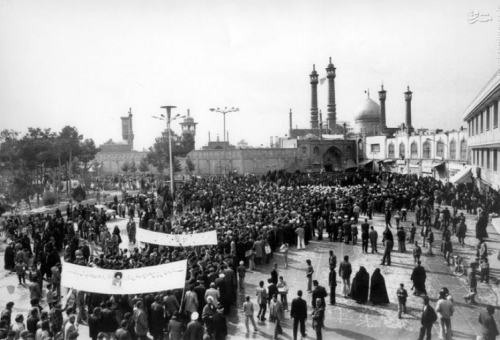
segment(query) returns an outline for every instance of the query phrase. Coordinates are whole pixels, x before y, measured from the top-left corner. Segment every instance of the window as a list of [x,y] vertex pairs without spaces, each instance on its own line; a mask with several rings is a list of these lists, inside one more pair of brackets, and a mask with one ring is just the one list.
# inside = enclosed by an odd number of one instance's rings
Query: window
[[467,144],[466,140],[462,140],[460,144],[460,159],[462,160],[466,160],[467,156]]
[[469,137],[472,136],[471,126],[472,126],[471,122],[473,121],[468,121],[468,129]]
[[405,145],[404,143],[400,143],[399,148],[399,158],[401,159],[405,159]]
[[498,152],[497,150],[493,150],[493,171],[496,172],[497,172],[498,168]]
[[372,153],[380,152],[380,144],[371,144],[370,147]]
[[317,146],[315,146],[313,150],[313,154],[316,156],[320,155],[319,154],[319,147]]
[[429,142],[424,142],[423,147],[423,157],[421,158],[431,158],[431,147]]
[[482,149],[481,152],[481,167],[485,168],[484,167],[484,160],[485,158],[484,153],[484,149]]
[[388,147],[388,158],[395,158],[395,148],[393,143],[390,143]]
[[486,165],[487,169],[490,169],[490,150],[488,149],[485,150],[486,154]]
[[418,158],[418,149],[416,141],[415,143],[414,141],[411,145],[411,158]]
[[304,155],[307,154],[307,146],[302,146],[302,152]]
[[484,114],[485,113],[481,112],[480,117],[480,132],[483,133],[484,131]]
[[444,157],[444,146],[445,146],[443,142],[440,141],[437,143],[436,154],[438,157]]
[[493,128],[497,128],[498,126],[498,101],[495,101],[493,108]]
[[486,109],[486,131],[489,131],[490,127],[490,109],[489,105]]
[[346,151],[346,158],[352,158],[352,148],[351,146],[347,146]]
[[454,140],[452,140],[449,145],[449,159],[453,160],[456,159],[456,141]]
[[479,133],[479,115],[476,115],[475,120],[476,130],[475,135],[478,135]]

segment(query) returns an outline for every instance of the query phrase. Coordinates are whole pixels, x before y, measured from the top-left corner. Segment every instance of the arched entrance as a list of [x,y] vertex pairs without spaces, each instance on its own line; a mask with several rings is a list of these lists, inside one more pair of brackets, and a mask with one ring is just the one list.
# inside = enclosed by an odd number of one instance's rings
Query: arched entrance
[[325,171],[329,172],[336,171],[341,171],[342,169],[342,155],[341,151],[337,148],[333,146],[329,148],[328,148],[326,152],[323,154],[323,163]]

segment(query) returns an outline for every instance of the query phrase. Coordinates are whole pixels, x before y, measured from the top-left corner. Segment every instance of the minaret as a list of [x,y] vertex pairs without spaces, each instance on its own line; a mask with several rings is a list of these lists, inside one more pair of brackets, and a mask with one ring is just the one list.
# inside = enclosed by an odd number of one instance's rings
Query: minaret
[[408,133],[411,133],[413,129],[412,127],[411,116],[411,107],[412,93],[409,88],[409,84],[407,87],[407,91],[404,93],[405,97],[406,105],[406,128],[407,126]]
[[187,116],[180,124],[182,128],[182,134],[191,134],[194,138],[196,134],[196,126],[198,123],[197,124],[191,116],[190,118],[190,111],[188,108],[187,112]]
[[384,90],[383,85],[381,85],[381,91],[377,92],[379,93],[380,109],[381,110],[380,117],[380,133],[385,135],[387,126],[386,125],[386,107],[385,109],[386,93],[387,91]]
[[326,69],[328,82],[328,97],[327,114],[327,118],[328,128],[331,134],[336,134],[336,113],[335,90],[335,84],[334,82],[336,75],[335,71],[336,69],[333,64],[332,65],[331,56],[329,60],[330,62]]
[[317,92],[318,78],[318,74],[315,69],[315,65],[313,65],[313,70],[311,74],[310,73],[311,95],[311,119],[310,121],[311,125],[311,129],[317,129],[318,127],[318,99]]
[[290,108],[289,117],[289,137],[292,138],[292,130],[293,132],[292,123],[292,111]]

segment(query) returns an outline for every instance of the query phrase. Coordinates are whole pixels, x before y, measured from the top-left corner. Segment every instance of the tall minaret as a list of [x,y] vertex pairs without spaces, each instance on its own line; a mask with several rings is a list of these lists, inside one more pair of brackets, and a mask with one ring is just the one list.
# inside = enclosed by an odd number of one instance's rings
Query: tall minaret
[[380,117],[380,132],[381,134],[385,134],[387,129],[386,122],[386,109],[385,105],[386,97],[386,92],[388,92],[384,90],[383,85],[381,85],[381,91],[377,92],[379,93],[380,109],[381,110]]
[[406,126],[408,130],[409,133],[411,133],[413,128],[412,128],[411,109],[412,92],[410,90],[408,84],[407,91],[403,94],[405,95],[406,107]]
[[311,95],[311,119],[310,121],[311,125],[311,129],[317,129],[318,127],[318,99],[317,92],[318,78],[318,74],[315,69],[315,65],[313,65],[313,70],[311,74],[310,73]]
[[328,83],[328,93],[327,118],[328,128],[331,134],[336,134],[336,113],[335,90],[335,86],[334,82],[336,75],[335,71],[336,69],[333,64],[330,56],[328,68],[326,68]]
[[292,125],[292,109],[290,109],[289,116],[289,137],[292,138],[292,134],[293,130]]
[[131,150],[133,150],[133,142],[134,138],[133,129],[132,116],[133,118],[132,112],[130,107],[129,109],[129,126],[128,139],[128,143],[130,146]]

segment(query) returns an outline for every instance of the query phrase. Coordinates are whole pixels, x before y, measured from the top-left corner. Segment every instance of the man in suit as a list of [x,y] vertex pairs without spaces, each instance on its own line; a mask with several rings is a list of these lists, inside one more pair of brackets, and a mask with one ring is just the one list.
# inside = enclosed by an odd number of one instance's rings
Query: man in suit
[[336,301],[335,298],[335,292],[337,284],[336,281],[337,276],[334,265],[331,265],[330,268],[329,278],[330,296],[330,305],[335,305]]
[[429,298],[426,296],[424,296],[423,301],[423,307],[421,317],[421,323],[422,327],[420,328],[420,332],[418,340],[423,340],[426,333],[427,333],[426,339],[429,340],[431,339],[431,335],[432,327],[433,323],[437,320],[437,315],[434,310],[429,304]]
[[339,274],[342,279],[343,283],[342,289],[342,293],[345,299],[350,293],[350,277],[352,273],[352,268],[350,263],[349,262],[349,256],[345,255],[347,256],[344,256],[344,261],[341,262],[339,268]]
[[278,276],[277,265],[278,267],[277,263],[274,263],[273,268],[273,270],[271,272],[271,279],[274,284],[277,285],[278,281]]
[[300,330],[303,338],[305,338],[307,335],[305,331],[305,321],[307,317],[307,305],[306,301],[302,299],[302,294],[303,296],[302,290],[298,290],[297,295],[299,296],[293,300],[291,306],[291,310],[290,315],[293,320],[293,340],[297,340],[297,333],[299,322],[300,324]]
[[326,298],[328,294],[326,290],[323,286],[320,286],[317,280],[313,280],[313,285],[314,287],[312,293],[312,307],[316,309],[316,300],[319,298],[322,302],[322,306],[325,306],[325,298]]

